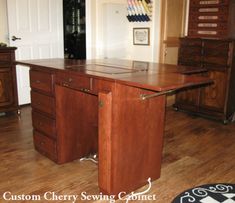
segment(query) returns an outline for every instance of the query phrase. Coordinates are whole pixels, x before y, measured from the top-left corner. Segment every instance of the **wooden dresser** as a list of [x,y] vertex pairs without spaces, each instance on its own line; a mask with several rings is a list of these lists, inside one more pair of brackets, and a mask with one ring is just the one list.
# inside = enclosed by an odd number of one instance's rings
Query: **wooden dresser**
[[214,83],[213,85],[200,89],[190,90],[183,92],[178,93],[176,97],[176,102],[174,105],[176,108],[189,111],[197,114],[202,115],[219,120],[223,121],[225,123],[233,119],[235,110],[235,79],[235,53],[234,40],[226,39],[214,39],[192,38],[180,38],[180,47],[179,51],[178,64],[182,65],[191,66],[195,66],[199,68],[203,68],[207,69],[207,72],[202,74],[203,75],[213,79]]
[[16,73],[16,68],[14,63],[15,61],[15,52],[16,48],[14,47],[0,47],[0,113],[3,112],[15,111],[19,113],[18,98],[17,92]]

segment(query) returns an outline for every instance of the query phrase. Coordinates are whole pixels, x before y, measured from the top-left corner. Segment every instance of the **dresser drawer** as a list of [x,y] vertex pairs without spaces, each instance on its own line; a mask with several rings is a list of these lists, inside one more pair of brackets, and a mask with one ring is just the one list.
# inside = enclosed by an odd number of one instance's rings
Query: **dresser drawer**
[[111,92],[113,87],[113,85],[114,83],[107,81],[99,79],[93,79],[93,83],[92,92],[93,93],[98,95],[99,92]]
[[0,53],[0,62],[3,63],[7,63],[5,62],[10,63],[11,63],[11,53]]
[[54,90],[53,79],[54,75],[50,73],[42,72],[38,71],[30,70],[30,84],[32,89],[34,89],[45,92],[51,94],[53,94]]
[[44,133],[45,134],[52,138],[56,138],[56,131],[55,124],[55,120],[41,114],[37,112],[33,111],[32,114],[33,127],[37,130]]
[[188,38],[190,39],[185,38],[181,38],[180,41],[180,46],[183,47],[196,47],[201,48],[202,43],[201,39],[196,39]]
[[228,3],[228,0],[210,0],[212,1],[204,0],[190,0],[190,6],[197,7],[202,7],[215,6],[228,5],[229,1]]
[[32,107],[38,110],[51,115],[51,116],[55,116],[55,99],[52,97],[41,94],[34,91],[31,91],[31,103]]
[[60,72],[56,74],[56,83],[63,86],[72,88],[73,89],[80,90],[84,91],[84,90],[89,92],[91,89],[92,83],[92,79],[88,77],[80,76],[68,73],[64,73]]
[[55,161],[57,160],[57,156],[56,143],[53,139],[51,139],[46,136],[45,136],[37,131],[34,131],[34,137],[33,135],[34,141],[34,145],[36,150],[37,150],[42,154],[46,156]]

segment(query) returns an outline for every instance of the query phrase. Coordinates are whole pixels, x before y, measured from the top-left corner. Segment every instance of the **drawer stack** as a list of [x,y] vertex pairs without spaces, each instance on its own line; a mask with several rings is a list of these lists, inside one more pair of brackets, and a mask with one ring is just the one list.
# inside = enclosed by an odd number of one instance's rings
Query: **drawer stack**
[[235,21],[235,15],[233,14],[235,10],[235,5],[234,0],[190,0],[189,19],[188,37],[202,37],[219,38],[234,37],[235,35],[234,25]]
[[30,75],[31,95],[32,115],[32,119],[34,131],[34,144],[37,151],[54,161],[57,162],[57,144],[56,127],[55,114],[54,79],[54,73],[34,70],[30,70]]

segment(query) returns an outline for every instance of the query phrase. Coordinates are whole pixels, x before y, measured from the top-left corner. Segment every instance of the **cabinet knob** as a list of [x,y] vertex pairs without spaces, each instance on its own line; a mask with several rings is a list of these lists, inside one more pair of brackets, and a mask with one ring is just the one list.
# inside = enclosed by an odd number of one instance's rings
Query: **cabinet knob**
[[65,82],[64,83],[63,81],[62,86],[67,87],[69,87],[69,84]]
[[40,145],[44,145],[46,143],[42,141],[41,140]]
[[36,80],[36,83],[39,84],[40,82],[40,80]]
[[104,105],[104,103],[101,99],[98,103],[99,108],[102,108]]
[[68,82],[72,82],[73,80],[74,79],[70,78],[69,77]]
[[86,88],[81,88],[80,90],[84,92],[90,92],[90,90]]

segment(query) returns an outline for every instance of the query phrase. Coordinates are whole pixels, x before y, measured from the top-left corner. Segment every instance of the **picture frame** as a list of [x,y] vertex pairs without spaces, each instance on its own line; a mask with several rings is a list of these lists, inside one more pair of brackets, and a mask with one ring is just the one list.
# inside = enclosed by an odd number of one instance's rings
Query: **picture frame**
[[146,46],[150,45],[150,28],[133,28],[133,44],[136,45],[142,45]]
[[149,62],[139,61],[133,61],[132,64],[132,66],[134,70],[143,71],[148,71],[149,67]]

